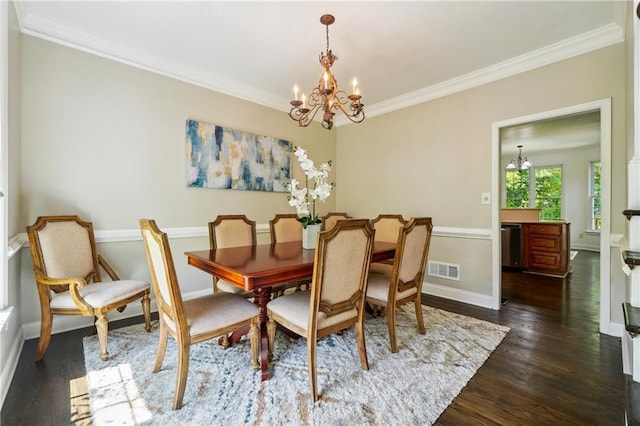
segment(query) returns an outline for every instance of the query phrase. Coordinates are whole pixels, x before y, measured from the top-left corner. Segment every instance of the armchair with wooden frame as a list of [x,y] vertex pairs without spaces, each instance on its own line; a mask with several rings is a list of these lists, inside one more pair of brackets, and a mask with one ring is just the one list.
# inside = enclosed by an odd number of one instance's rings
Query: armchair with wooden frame
[[368,219],[341,221],[330,229],[319,234],[314,263],[311,290],[287,294],[271,301],[267,305],[269,321],[267,325],[269,338],[269,353],[272,353],[277,323],[289,330],[307,339],[309,376],[313,400],[318,401],[316,362],[316,345],[318,339],[333,333],[355,326],[356,338],[361,365],[364,370],[369,369],[364,334],[364,298],[367,291],[367,276],[369,271],[374,231]]
[[[129,303],[141,299],[146,331],[150,332],[150,283],[138,280],[121,280],[111,266],[97,251],[92,223],[85,221],[74,215],[38,217],[34,224],[27,227],[27,231],[41,310],[41,326],[36,361],[42,361],[50,342],[54,315],[78,315],[94,317],[99,341],[101,359],[108,360],[107,342],[108,322],[107,313],[116,309],[121,312]],[[112,281],[102,281],[101,268],[106,272]]]
[[239,328],[248,327],[251,347],[251,362],[254,369],[258,369],[258,307],[239,295],[230,293],[210,294],[186,300],[182,299],[180,288],[167,235],[158,228],[154,220],[141,219],[140,224],[145,246],[145,250],[158,307],[160,326],[159,341],[153,373],[158,372],[163,362],[169,333],[176,341],[178,349],[176,385],[173,404],[173,409],[179,409],[182,405],[188,373],[190,345],[225,335]]
[[433,227],[431,217],[411,218],[408,223],[402,227],[398,235],[397,244],[391,276],[372,272],[369,276],[366,298],[366,302],[386,309],[391,350],[394,354],[398,351],[395,332],[396,310],[399,305],[414,302],[418,330],[422,335],[426,332],[423,319],[421,301],[421,291]]

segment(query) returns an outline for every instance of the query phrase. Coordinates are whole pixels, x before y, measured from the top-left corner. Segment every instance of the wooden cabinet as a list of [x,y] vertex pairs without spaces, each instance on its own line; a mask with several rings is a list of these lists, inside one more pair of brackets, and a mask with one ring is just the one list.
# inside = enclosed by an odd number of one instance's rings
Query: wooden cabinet
[[570,224],[563,222],[550,222],[546,223],[523,223],[523,271],[531,273],[535,273],[559,277],[565,277],[570,271]]

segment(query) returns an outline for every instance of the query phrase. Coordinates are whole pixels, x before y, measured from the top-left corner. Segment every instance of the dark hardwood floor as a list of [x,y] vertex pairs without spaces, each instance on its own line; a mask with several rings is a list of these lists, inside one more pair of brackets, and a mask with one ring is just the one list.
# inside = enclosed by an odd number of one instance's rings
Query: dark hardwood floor
[[[598,334],[599,302],[599,258],[597,253],[580,252],[573,262],[573,272],[566,280],[509,272],[503,272],[503,297],[508,299],[499,312],[428,296],[423,296],[424,304],[508,326],[511,331],[473,378],[438,420],[440,425],[491,424],[521,425],[538,424],[573,424],[624,425],[625,377],[622,373],[621,339]],[[44,362],[34,363],[37,340],[26,340],[15,376],[2,409],[1,425],[46,425],[91,424],[83,380],[85,374],[83,356],[82,337],[94,332],[91,328],[54,335]],[[143,321],[139,318],[111,324],[115,327]]]

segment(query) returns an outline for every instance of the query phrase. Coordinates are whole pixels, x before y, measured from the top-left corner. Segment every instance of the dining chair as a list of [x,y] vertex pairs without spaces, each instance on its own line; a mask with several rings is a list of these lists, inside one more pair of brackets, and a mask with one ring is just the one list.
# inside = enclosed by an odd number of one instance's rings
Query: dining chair
[[345,219],[351,219],[353,217],[344,212],[331,212],[326,215],[322,217],[322,230],[326,230],[330,229],[335,225],[337,221]]
[[[396,243],[398,239],[398,234],[400,230],[407,222],[401,214],[379,214],[376,218],[372,219],[372,224],[375,231],[375,235],[374,242],[381,242]],[[390,275],[392,270],[393,260],[392,259],[379,262],[371,263],[371,272]]]
[[[271,242],[275,243],[301,241],[302,237],[302,223],[298,220],[298,216],[295,214],[277,214],[269,222],[269,226]],[[299,291],[306,288],[310,282],[310,280],[299,280],[301,281],[291,282],[279,287],[272,293],[272,297],[278,297],[284,294],[287,290],[292,289],[295,291]]]
[[182,299],[180,288],[167,235],[159,229],[155,221],[148,219],[139,219],[140,226],[145,246],[145,250],[158,309],[160,326],[158,347],[153,372],[158,372],[161,368],[164,358],[169,334],[177,341],[177,373],[173,409],[182,408],[188,373],[190,345],[225,335],[241,327],[249,327],[249,337],[251,348],[251,362],[254,369],[258,369],[258,337],[259,309],[240,295],[229,293],[214,293],[186,300]]
[[[220,215],[213,221],[208,223],[210,247],[212,249],[235,247],[256,245],[256,225],[255,221],[249,219],[244,215]],[[253,297],[253,293],[244,290],[224,280],[213,276],[213,283],[214,292],[225,292],[243,295],[245,297]]]
[[[107,342],[108,324],[107,313],[114,310],[123,311],[129,303],[141,299],[146,331],[151,331],[150,314],[150,283],[138,280],[121,280],[109,263],[97,251],[92,223],[83,220],[77,215],[39,216],[34,224],[27,227],[27,231],[36,284],[40,301],[41,319],[40,335],[36,357],[36,361],[42,361],[50,342],[53,320],[53,315],[78,315],[94,317],[99,341],[101,360],[108,360]],[[101,268],[107,273],[111,281],[102,281]]]
[[431,217],[411,218],[408,223],[402,227],[398,235],[397,244],[391,275],[387,276],[383,274],[375,273],[369,274],[366,302],[386,309],[391,350],[394,354],[398,351],[396,341],[395,327],[396,315],[396,308],[403,304],[413,302],[419,331],[422,335],[426,332],[422,315],[421,296],[421,291],[433,226]]
[[314,402],[318,400],[316,361],[316,347],[318,339],[355,325],[357,345],[362,368],[368,371],[368,360],[366,350],[363,321],[364,317],[364,299],[367,289],[367,279],[372,251],[374,231],[368,219],[341,221],[330,229],[320,233],[315,256],[312,282],[310,291],[297,292],[285,295],[270,301],[267,305],[268,316],[269,354],[272,354],[277,323],[307,340],[308,363],[311,389]]

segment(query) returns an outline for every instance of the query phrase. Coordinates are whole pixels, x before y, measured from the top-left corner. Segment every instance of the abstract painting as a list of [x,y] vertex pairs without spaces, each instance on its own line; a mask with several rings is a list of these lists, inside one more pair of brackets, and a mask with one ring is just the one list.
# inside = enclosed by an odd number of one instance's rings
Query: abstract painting
[[267,136],[262,136],[242,131],[225,128],[217,125],[193,120],[186,120],[186,178],[188,187],[286,192],[285,184],[289,182],[291,177],[291,142]]

